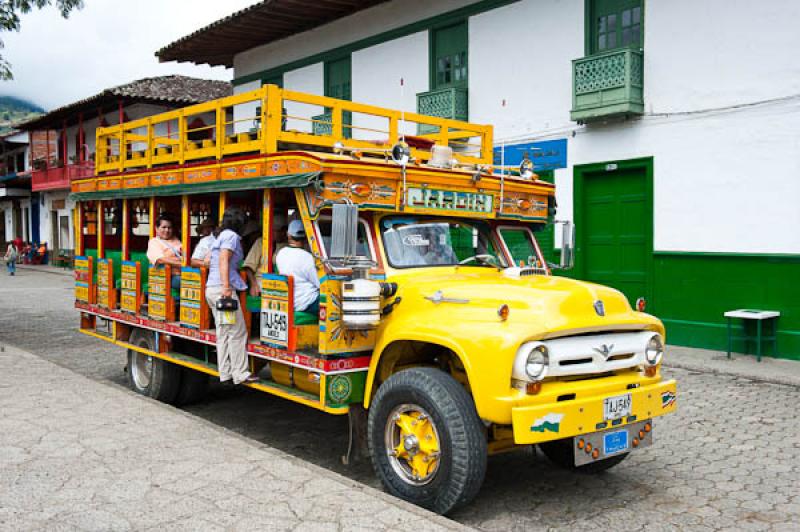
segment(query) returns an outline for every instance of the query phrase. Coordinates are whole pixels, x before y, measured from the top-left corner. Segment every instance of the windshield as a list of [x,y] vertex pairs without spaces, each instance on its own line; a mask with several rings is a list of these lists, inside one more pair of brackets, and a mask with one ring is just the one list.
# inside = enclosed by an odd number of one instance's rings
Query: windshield
[[489,228],[487,224],[477,221],[450,220],[402,216],[404,217],[389,217],[381,220],[380,226],[388,261],[391,266],[396,268],[459,265],[457,264],[496,267],[506,267],[505,260],[498,252],[489,235]]

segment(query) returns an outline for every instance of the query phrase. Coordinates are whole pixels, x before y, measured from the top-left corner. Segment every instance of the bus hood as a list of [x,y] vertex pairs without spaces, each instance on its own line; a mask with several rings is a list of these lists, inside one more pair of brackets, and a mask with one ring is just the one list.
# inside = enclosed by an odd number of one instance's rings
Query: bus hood
[[609,287],[562,277],[539,275],[522,276],[506,275],[492,267],[438,267],[396,272],[390,276],[390,280],[398,283],[398,294],[403,300],[397,311],[419,313],[420,319],[454,320],[487,323],[501,321],[498,311],[503,304],[510,308],[507,320],[509,325],[522,325],[544,338],[581,332],[612,330],[662,329],[660,322],[652,316],[634,311],[622,293]]

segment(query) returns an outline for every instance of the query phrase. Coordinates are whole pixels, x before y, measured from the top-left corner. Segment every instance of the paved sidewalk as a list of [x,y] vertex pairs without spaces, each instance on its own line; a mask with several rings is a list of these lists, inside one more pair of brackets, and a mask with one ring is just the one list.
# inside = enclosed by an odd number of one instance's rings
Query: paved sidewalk
[[728,353],[717,351],[668,345],[664,357],[664,366],[718,374],[733,375],[756,381],[795,386],[800,386],[800,361],[765,357],[758,363],[755,355],[733,353],[731,359],[726,358]]
[[257,444],[180,411],[136,395],[91,380],[20,350],[6,346],[0,353],[0,530],[129,530],[152,529],[187,530],[464,530],[461,525],[271,448]]
[[43,273],[56,274],[70,277],[74,277],[74,271],[70,268],[66,268],[58,267],[50,265],[41,265],[21,264],[17,264],[17,271],[22,270],[26,270],[38,272]]

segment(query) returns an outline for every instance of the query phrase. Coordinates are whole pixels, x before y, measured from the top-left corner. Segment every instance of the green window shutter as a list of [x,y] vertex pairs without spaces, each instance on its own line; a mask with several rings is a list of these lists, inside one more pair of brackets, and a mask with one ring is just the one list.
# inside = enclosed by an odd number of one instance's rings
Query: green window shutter
[[431,36],[432,48],[430,56],[431,62],[431,90],[459,87],[467,87],[468,73],[468,34],[466,21],[453,25],[434,29]]
[[[324,62],[324,84],[325,96],[331,97],[343,100],[352,100],[352,74],[351,55],[336,60]],[[352,126],[352,113],[347,111],[343,113],[343,133],[345,138],[352,138],[352,129],[347,126]],[[315,117],[330,120],[330,109],[326,109],[325,114]]]
[[284,86],[283,81],[283,74],[277,74],[279,75],[274,75],[267,78],[263,78],[261,81],[262,85],[269,84],[276,85],[281,88],[285,87]]
[[[558,262],[561,256],[555,251],[554,224],[549,223],[542,229],[534,234],[546,261],[549,263]],[[537,171],[540,180],[550,183],[554,183],[554,170]]]
[[587,32],[588,48],[589,55],[621,48],[641,48],[643,41],[643,0],[587,0]]

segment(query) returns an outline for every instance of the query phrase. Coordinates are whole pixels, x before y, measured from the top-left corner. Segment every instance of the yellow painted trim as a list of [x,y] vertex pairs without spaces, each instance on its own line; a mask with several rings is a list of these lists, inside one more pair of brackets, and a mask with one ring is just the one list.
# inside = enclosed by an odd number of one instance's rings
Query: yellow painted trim
[[[79,329],[79,332],[108,342],[123,348],[128,349],[173,363],[182,366],[214,376],[219,376],[218,372],[203,365],[190,362],[172,357],[167,354],[159,353],[133,345],[127,342],[118,341],[103,335],[84,329]],[[252,384],[244,384],[242,385],[267,393],[334,415],[343,415],[349,412],[349,406],[339,407],[328,407],[323,404],[296,396],[274,387],[256,383]]]
[[219,195],[219,206],[218,221],[221,225],[226,206],[227,196],[227,192],[221,192]]
[[127,198],[122,200],[123,202],[122,207],[123,211],[122,212],[122,260],[129,260],[130,256],[129,243],[130,222],[129,217],[130,216],[129,209],[129,201]]
[[97,202],[97,220],[96,224],[97,232],[97,258],[104,258],[104,237],[105,227],[103,207],[103,200]]
[[154,238],[155,236],[156,204],[156,200],[155,196],[151,196],[149,203],[149,238]]
[[182,216],[181,220],[182,242],[183,253],[182,260],[182,266],[189,266],[189,260],[191,256],[189,246],[190,248],[190,200],[188,195],[182,195]]

